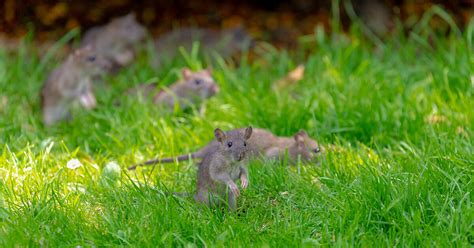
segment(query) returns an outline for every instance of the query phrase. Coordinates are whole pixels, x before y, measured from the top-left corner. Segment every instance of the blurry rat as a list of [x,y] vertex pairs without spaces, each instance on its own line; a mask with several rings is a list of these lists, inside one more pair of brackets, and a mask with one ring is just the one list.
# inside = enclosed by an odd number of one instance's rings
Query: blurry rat
[[44,84],[41,91],[41,103],[43,122],[47,125],[51,125],[59,121],[68,117],[70,107],[74,102],[78,102],[87,109],[93,109],[96,105],[96,99],[93,93],[93,78],[101,75],[106,70],[110,68],[110,63],[101,56],[96,53],[88,46],[76,50],[66,58],[64,62],[51,72]]
[[182,47],[188,52],[191,50],[194,42],[199,42],[201,52],[206,55],[210,55],[214,52],[225,59],[253,47],[253,40],[246,30],[242,27],[220,30],[192,27],[187,28],[180,28],[164,34],[159,37],[156,41],[156,49],[159,59],[158,63],[165,59],[173,59],[179,52],[179,48]]
[[[153,95],[153,102],[158,105],[162,105],[172,111],[177,103],[181,109],[185,109],[191,105],[196,104],[203,100],[215,95],[219,90],[219,88],[212,76],[212,71],[210,68],[194,72],[187,68],[181,70],[183,79],[170,85],[167,89],[160,89],[157,93]],[[156,92],[157,84],[153,84],[141,85],[131,89],[127,92],[129,95],[140,94],[145,98],[149,97],[151,93]]]
[[116,18],[112,20],[108,23],[102,26],[94,27],[86,32],[81,42],[81,47],[87,46],[91,46],[101,55],[111,62],[114,68],[110,68],[115,70],[132,62],[135,56],[135,46],[139,43],[144,40],[147,34],[147,31],[144,26],[137,22],[135,14],[131,13],[128,15]]

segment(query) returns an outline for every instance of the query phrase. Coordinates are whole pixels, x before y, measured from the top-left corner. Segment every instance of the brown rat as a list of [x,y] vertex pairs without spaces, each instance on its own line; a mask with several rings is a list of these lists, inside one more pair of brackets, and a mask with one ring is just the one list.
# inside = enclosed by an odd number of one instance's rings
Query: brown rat
[[180,47],[183,47],[188,53],[191,49],[194,42],[199,42],[201,52],[207,55],[209,55],[215,52],[225,59],[230,57],[235,54],[247,50],[252,46],[253,40],[251,37],[243,27],[238,27],[229,29],[219,30],[208,29],[204,28],[189,27],[174,30],[159,37],[156,41],[156,49],[160,59],[166,58],[171,59],[175,57],[178,52]]
[[[263,149],[260,147],[259,151],[263,150],[266,152],[264,154],[267,158],[279,160],[283,160],[285,155],[288,155],[289,163],[295,163],[299,159],[304,162],[312,161],[316,157],[318,156],[321,150],[317,142],[309,137],[305,130],[300,130],[295,134],[291,137],[278,137],[274,136],[272,137],[267,134],[262,135],[261,139],[269,139],[265,137],[270,137],[273,142]],[[258,134],[255,136],[258,137]]]
[[[172,111],[177,103],[181,109],[185,109],[191,105],[195,104],[216,94],[219,90],[219,88],[212,76],[212,71],[210,68],[194,72],[187,68],[181,70],[183,79],[170,85],[167,89],[162,89],[153,95],[153,102],[158,105],[162,105]],[[140,94],[145,98],[146,98],[157,89],[157,83],[153,84],[141,85],[128,91],[128,94]]]
[[[252,134],[252,135],[248,141],[249,148],[249,156],[253,157],[258,156],[263,156],[270,159],[283,160],[286,154],[288,155],[288,161],[293,164],[297,162],[298,158],[305,162],[311,161],[317,157],[321,151],[317,142],[309,137],[307,133],[302,129],[291,137],[278,137],[269,131],[264,129],[254,128]],[[137,166],[148,165],[153,165],[159,163],[168,163],[176,161],[185,161],[191,159],[201,159],[210,151],[214,149],[219,144],[215,139],[203,148],[191,154],[182,155],[175,157],[164,158],[147,161],[141,164],[131,166],[127,169],[134,170]],[[233,131],[243,132],[243,129],[237,129]]]
[[96,105],[96,100],[92,90],[93,86],[93,78],[99,76],[110,67],[110,63],[101,56],[96,54],[90,46],[76,50],[68,56],[64,62],[51,72],[44,84],[41,91],[41,105],[43,118],[43,122],[47,125],[51,125],[67,117],[69,113],[69,108],[74,102],[78,102],[87,109],[93,109]]
[[111,62],[116,67],[122,67],[132,62],[135,56],[135,51],[134,46],[145,39],[147,32],[144,26],[137,22],[135,14],[131,13],[128,15],[116,18],[112,20],[108,23],[102,26],[94,27],[86,32],[81,42],[81,47],[90,45],[101,55]]
[[[241,194],[235,180],[241,179],[241,188],[245,189],[248,185],[247,159],[249,150],[247,143],[252,134],[252,128],[248,127],[243,131],[239,130],[235,130],[224,132],[218,128],[214,131],[216,143],[216,145],[209,149],[199,164],[197,176],[197,191],[194,198],[197,202],[209,205],[213,205],[215,202],[211,196],[216,196],[221,199],[225,199],[227,192],[229,209],[236,210],[236,199]],[[226,192],[227,187],[230,191]]]

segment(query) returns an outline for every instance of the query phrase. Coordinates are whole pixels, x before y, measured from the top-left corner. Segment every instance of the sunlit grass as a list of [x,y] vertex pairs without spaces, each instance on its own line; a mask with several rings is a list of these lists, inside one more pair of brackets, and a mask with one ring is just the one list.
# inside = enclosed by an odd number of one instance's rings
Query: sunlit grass
[[[337,35],[306,37],[307,58],[284,51],[269,50],[253,61],[242,60],[239,65],[227,65],[218,59],[213,65],[213,73],[222,91],[200,107],[173,113],[162,113],[150,103],[124,98],[123,91],[136,84],[155,79],[166,86],[179,78],[180,67],[203,68],[209,64],[192,54],[156,69],[150,65],[154,55],[148,47],[135,64],[106,79],[108,83],[97,87],[98,108],[90,112],[74,108],[74,120],[46,129],[40,122],[39,91],[48,71],[58,63],[51,54],[44,60],[28,50],[33,44],[26,42],[13,55],[0,50],[0,246],[100,246],[104,245],[167,246],[194,244],[245,246],[298,246],[355,244],[362,246],[424,245],[449,246],[470,246],[474,240],[473,182],[474,164],[473,134],[474,92],[473,24],[462,33],[440,39],[431,48],[420,42],[421,34],[388,39],[383,47],[375,47],[353,30],[346,41]],[[175,155],[195,150],[209,142],[215,127],[230,129],[248,125],[269,129],[279,135],[290,135],[304,128],[328,150],[319,165],[300,165],[292,167],[267,161],[254,161],[250,166],[250,187],[239,200],[239,211],[232,213],[196,206],[192,200],[170,196],[167,192],[190,192],[194,190],[196,166],[192,163],[160,165],[153,170],[148,168],[130,172],[124,171],[128,165],[160,155]],[[301,62],[306,66],[305,77],[293,91],[273,91],[270,83],[282,77]],[[102,168],[114,160],[123,168],[119,181],[107,180]],[[81,166],[68,168],[67,162],[78,158]],[[115,104],[117,99],[122,100],[120,107]],[[58,45],[71,38],[67,35]]]

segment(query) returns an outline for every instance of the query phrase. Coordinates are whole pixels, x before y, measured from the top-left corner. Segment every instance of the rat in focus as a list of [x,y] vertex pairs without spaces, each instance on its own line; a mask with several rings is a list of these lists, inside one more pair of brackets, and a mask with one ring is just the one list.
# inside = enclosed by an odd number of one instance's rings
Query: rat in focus
[[93,91],[93,79],[102,75],[104,71],[110,68],[110,63],[100,55],[96,54],[89,45],[76,50],[67,57],[65,61],[52,71],[43,85],[41,92],[41,103],[43,122],[48,126],[66,118],[70,115],[69,110],[71,106],[74,102],[78,102],[87,109],[91,109],[95,107],[97,103]]
[[[294,164],[300,159],[304,162],[309,162],[316,158],[320,155],[321,150],[317,142],[309,137],[307,133],[303,130],[299,131],[291,137],[280,137],[275,135],[269,131],[264,129],[254,128],[252,134],[252,135],[248,141],[249,157],[255,157],[262,156],[269,159],[282,160],[288,155],[288,160],[290,164]],[[136,169],[136,167],[146,165],[153,165],[159,163],[171,163],[177,161],[185,161],[191,159],[201,159],[218,145],[218,141],[215,139],[203,148],[191,154],[181,155],[176,157],[172,157],[150,160],[140,164],[131,166],[127,169],[132,170]],[[237,129],[232,131],[243,132],[243,129]]]
[[[214,132],[216,143],[204,156],[198,167],[197,178],[197,191],[193,198],[200,203],[204,203],[209,206],[214,205],[218,205],[220,199],[225,199],[226,195],[228,196],[228,205],[231,210],[235,210],[237,206],[236,201],[240,194],[236,181],[240,178],[242,190],[247,188],[249,182],[248,177],[247,165],[248,161],[248,141],[252,134],[252,128],[249,127],[244,130],[233,130],[225,132],[218,128]],[[214,196],[218,196],[216,200]]]

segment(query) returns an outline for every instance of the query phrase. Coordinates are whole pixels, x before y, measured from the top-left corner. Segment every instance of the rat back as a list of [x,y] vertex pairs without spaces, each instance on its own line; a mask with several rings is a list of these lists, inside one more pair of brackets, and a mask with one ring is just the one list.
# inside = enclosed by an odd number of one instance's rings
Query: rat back
[[128,15],[116,18],[104,25],[92,28],[85,33],[81,43],[81,47],[91,46],[99,53],[111,62],[112,62],[114,67],[109,70],[116,69],[129,63],[134,59],[135,53],[134,46],[146,38],[147,33],[146,29],[141,24],[136,21],[135,15],[129,13]]
[[201,52],[206,55],[211,55],[215,52],[225,59],[237,53],[250,48],[252,39],[248,33],[242,28],[227,29],[222,31],[202,28],[180,28],[172,31],[160,37],[156,42],[156,50],[162,59],[173,59],[179,52],[179,48],[183,47],[188,53],[191,49],[194,42],[199,42]]

